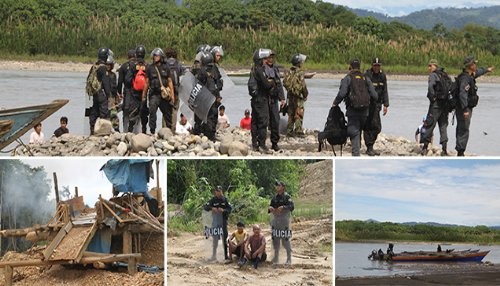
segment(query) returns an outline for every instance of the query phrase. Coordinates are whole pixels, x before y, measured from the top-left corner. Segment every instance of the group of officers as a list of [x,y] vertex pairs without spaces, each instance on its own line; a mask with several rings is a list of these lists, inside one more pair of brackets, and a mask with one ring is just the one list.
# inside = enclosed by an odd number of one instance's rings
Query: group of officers
[[[222,240],[225,260],[230,261],[233,254],[237,255],[239,259],[239,265],[242,266],[247,261],[251,261],[256,269],[259,264],[267,259],[265,238],[260,234],[261,228],[257,225],[253,226],[254,235],[249,237],[242,236],[239,241],[232,245],[234,247],[228,247],[231,242],[228,238],[228,222],[232,207],[223,193],[223,187],[217,186],[214,191],[214,195],[203,207],[205,211],[210,211],[214,214],[222,214],[222,225],[212,226],[215,227],[222,227],[222,236],[216,232],[213,236],[213,240],[211,261],[216,260],[217,250],[220,238]],[[272,234],[272,243],[274,251],[274,256],[272,262],[276,264],[279,263],[279,257],[280,245],[282,244],[286,250],[287,257],[285,265],[291,265],[292,251],[290,240],[291,238],[290,219],[279,222],[284,225],[277,226],[271,220]],[[275,181],[276,195],[272,197],[268,209],[268,213],[274,216],[280,216],[286,213],[290,214],[294,209],[294,204],[292,198],[286,191],[286,186],[284,182],[280,181]],[[277,229],[286,230],[287,235],[280,235]],[[239,231],[244,225],[240,222],[238,226]],[[247,232],[241,229],[240,234]],[[237,236],[236,231],[232,237]]]
[[[170,48],[166,53],[160,48],[155,48],[151,53],[152,62],[147,65],[145,60],[146,48],[141,45],[128,52],[128,61],[118,68],[118,81],[113,71],[114,61],[112,50],[102,47],[98,52],[98,78],[102,83],[102,90],[94,96],[89,119],[92,133],[97,118],[111,118],[114,128],[118,131],[117,115],[118,109],[123,110],[123,131],[133,132],[140,121],[142,127],[142,132],[146,134],[148,121],[151,135],[156,131],[157,109],[163,113],[163,125],[175,132],[177,113],[179,106],[179,77],[187,70],[178,62],[176,49]],[[306,56],[298,53],[292,57],[290,71],[299,76],[299,88],[288,89],[286,98],[280,72],[275,63],[275,53],[270,49],[260,48],[254,52],[252,68],[248,82],[248,91],[251,98],[251,133],[253,150],[265,153],[280,150],[278,143],[280,139],[279,129],[280,111],[288,114],[287,136],[303,136],[302,124],[304,113],[304,104],[308,95],[303,68]],[[361,132],[366,146],[366,154],[370,156],[381,155],[373,146],[382,128],[380,112],[385,116],[388,112],[389,100],[386,75],[381,69],[382,61],[374,57],[371,68],[364,73],[360,71],[361,63],[358,59],[351,60],[348,74],[342,79],[339,91],[332,105],[337,105],[344,101],[346,105],[347,131],[351,141],[353,156],[359,156],[361,147]],[[190,69],[198,82],[208,89],[215,99],[204,120],[195,115],[194,134],[203,134],[211,140],[215,141],[218,112],[222,99],[220,93],[224,87],[219,65],[224,53],[221,46],[210,46],[205,44],[198,47],[193,65]],[[469,134],[469,128],[473,109],[476,103],[471,103],[477,96],[476,78],[494,69],[491,67],[478,69],[476,60],[469,56],[464,59],[463,71],[457,78],[458,98],[456,105],[457,128],[456,133],[456,149],[458,156],[464,156]],[[428,98],[430,102],[427,115],[425,132],[422,136],[422,154],[425,155],[432,136],[435,125],[439,124],[442,155],[447,156],[447,136],[448,114],[447,104],[439,99],[442,92],[439,75],[442,70],[434,59],[429,62]],[[352,93],[361,90],[370,95],[370,104],[361,108],[352,106],[350,98]],[[140,89],[134,88],[133,80],[141,71],[145,74],[145,85]],[[168,98],[161,97],[161,89],[165,86],[172,90],[172,96]],[[364,85],[352,80],[354,75],[364,78]],[[270,129],[271,149],[266,145],[267,133]]]

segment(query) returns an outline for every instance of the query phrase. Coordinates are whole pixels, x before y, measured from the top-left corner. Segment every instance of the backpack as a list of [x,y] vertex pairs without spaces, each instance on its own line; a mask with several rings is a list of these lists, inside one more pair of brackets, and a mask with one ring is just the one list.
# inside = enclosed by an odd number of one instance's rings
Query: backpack
[[351,78],[350,92],[348,96],[349,100],[350,107],[355,109],[359,109],[368,108],[370,103],[370,96],[366,82],[365,77],[360,71],[354,71],[349,74]]
[[439,100],[447,100],[449,99],[449,95],[454,93],[455,90],[457,90],[456,84],[456,80],[455,83],[448,74],[443,70],[437,70],[435,71],[439,78],[439,81],[436,88],[436,99]]
[[283,81],[283,85],[288,92],[295,96],[302,97],[302,89],[303,91],[302,80],[300,70],[293,68],[287,71],[286,70]]
[[327,140],[329,144],[331,144],[335,157],[336,155],[333,145],[341,145],[341,157],[342,155],[342,147],[347,141],[348,134],[347,133],[347,125],[345,117],[342,111],[339,106],[334,106],[330,108],[330,109],[325,126],[323,131],[318,133],[318,139],[319,143],[318,152],[321,152],[325,140]]
[[91,68],[88,74],[86,82],[86,94],[89,96],[93,96],[97,94],[102,88],[102,84],[97,78],[97,71],[101,65],[99,64],[94,64]]
[[132,88],[136,91],[143,91],[146,83],[146,74],[142,65],[139,69],[133,78],[132,81]]
[[173,85],[175,90],[177,90],[180,84],[180,80],[179,79],[182,72],[178,61],[174,58],[168,58],[165,62],[166,65],[170,72],[170,73],[172,80]]

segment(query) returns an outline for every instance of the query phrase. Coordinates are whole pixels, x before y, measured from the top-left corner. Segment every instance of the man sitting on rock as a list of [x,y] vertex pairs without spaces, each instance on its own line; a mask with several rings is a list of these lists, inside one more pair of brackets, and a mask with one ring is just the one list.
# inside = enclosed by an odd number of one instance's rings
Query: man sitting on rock
[[185,115],[181,113],[180,117],[180,121],[177,122],[175,132],[177,134],[188,134],[191,132],[192,128],[191,124],[188,121]]

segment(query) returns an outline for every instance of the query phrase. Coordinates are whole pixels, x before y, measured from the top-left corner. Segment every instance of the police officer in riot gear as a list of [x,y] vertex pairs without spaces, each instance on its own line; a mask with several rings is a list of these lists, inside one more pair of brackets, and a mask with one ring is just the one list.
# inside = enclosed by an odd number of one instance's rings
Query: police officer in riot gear
[[[212,211],[213,214],[218,213],[222,213],[223,223],[222,227],[223,229],[223,238],[222,236],[224,251],[225,260],[229,260],[227,239],[228,237],[228,228],[227,230],[228,222],[228,217],[232,210],[232,207],[225,196],[223,194],[223,190],[222,186],[217,186],[214,191],[214,196],[203,207],[205,211]],[[213,236],[213,251],[212,256],[210,260],[215,260],[216,256],[218,243],[220,236]]]
[[254,151],[263,151],[265,154],[270,152],[265,143],[267,135],[267,128],[269,123],[271,131],[272,150],[279,151],[278,142],[280,138],[279,133],[279,109],[285,105],[285,100],[283,88],[278,69],[274,64],[274,59],[275,53],[269,49],[259,49],[254,54],[254,60],[255,64],[252,69],[248,83],[249,92],[252,97],[251,101],[252,111],[252,144]]
[[128,103],[128,111],[129,115],[128,132],[133,132],[135,127],[139,123],[141,119],[144,119],[145,121],[142,128],[144,133],[146,132],[147,120],[149,113],[146,100],[143,101],[142,96],[143,90],[135,90],[132,86],[132,82],[135,77],[140,70],[146,71],[146,64],[144,59],[146,51],[145,47],[142,45],[138,45],[135,50],[135,60],[131,64],[131,66],[127,72],[124,81],[131,85],[130,94],[131,94],[130,99]]
[[[267,212],[276,215],[278,215],[286,211],[292,212],[294,209],[294,204],[292,199],[290,195],[285,192],[285,183],[280,181],[276,181],[275,184],[277,194],[271,199],[270,205]],[[290,238],[285,238],[273,237],[272,241],[274,250],[274,254],[273,263],[278,263],[279,257],[280,241],[281,241],[287,253],[286,265],[291,265],[291,256],[292,250],[290,242]],[[289,230],[289,225],[285,227]]]
[[151,134],[154,134],[156,130],[157,112],[159,108],[162,113],[164,121],[169,117],[172,115],[168,113],[167,105],[169,104],[168,100],[176,100],[174,99],[166,99],[162,98],[161,91],[162,86],[170,88],[173,92],[173,84],[170,75],[169,69],[162,63],[165,55],[161,48],[154,48],[151,54],[153,60],[152,64],[148,65],[146,72],[147,77],[146,86],[143,91],[142,98],[148,97],[149,105],[149,125]]
[[102,89],[92,96],[93,102],[90,113],[89,119],[90,127],[90,132],[93,136],[96,122],[98,118],[109,118],[108,107],[108,100],[112,95],[111,84],[107,69],[106,62],[108,61],[108,57],[113,60],[114,54],[109,48],[103,47],[98,50],[98,54],[97,61],[95,65],[98,65],[97,72],[97,79],[101,84]]
[[378,100],[371,99],[367,121],[363,130],[363,136],[367,149],[366,153],[370,156],[381,155],[373,147],[378,135],[381,131],[381,123],[380,112],[383,105],[383,115],[385,116],[387,113],[389,105],[389,101],[386,75],[381,69],[382,61],[377,57],[373,59],[371,69],[367,70],[365,74],[366,77],[370,78],[378,95]]
[[129,70],[135,67],[135,49],[129,50],[127,55],[128,57],[128,61],[122,64],[118,70],[118,79],[117,90],[120,95],[122,99],[122,108],[123,114],[122,118],[123,122],[123,131],[126,132],[128,131],[129,119],[131,97],[131,83],[126,81],[125,78],[126,75]]
[[[349,74],[341,80],[339,91],[333,103],[335,107],[345,99],[346,107],[346,116],[348,117],[347,128],[348,134],[350,137],[352,148],[352,156],[360,156],[361,132],[366,122],[369,111],[368,106],[364,107],[357,107],[353,106],[352,97],[360,97],[360,94],[355,94],[356,90],[366,94],[376,100],[379,98],[370,79],[364,76],[360,71],[361,62],[357,59],[353,59],[350,63]],[[353,78],[359,78],[362,80],[353,80]]]
[[181,64],[177,59],[177,52],[175,48],[170,48],[166,50],[166,58],[164,63],[168,69],[169,69],[174,88],[174,93],[175,97],[174,102],[168,104],[167,109],[168,109],[166,121],[165,123],[166,127],[171,129],[174,134],[176,130],[177,115],[177,111],[180,103],[179,96],[180,76],[184,73],[184,69]]
[[464,156],[469,136],[469,130],[473,108],[477,105],[478,101],[476,81],[476,78],[493,71],[493,67],[483,68],[485,67],[477,68],[477,62],[474,57],[469,56],[464,59],[464,67],[463,72],[458,76],[459,97],[456,106],[457,125],[456,130],[456,144],[457,156]]

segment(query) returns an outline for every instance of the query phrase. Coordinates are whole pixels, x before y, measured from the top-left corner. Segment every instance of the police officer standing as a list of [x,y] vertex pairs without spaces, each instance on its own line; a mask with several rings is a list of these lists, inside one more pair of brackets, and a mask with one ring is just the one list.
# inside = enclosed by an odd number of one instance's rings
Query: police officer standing
[[255,65],[252,69],[248,83],[249,92],[252,97],[251,101],[252,111],[252,144],[254,151],[260,151],[260,149],[265,153],[269,153],[269,150],[265,143],[267,136],[267,128],[270,124],[272,148],[275,151],[279,151],[278,142],[280,138],[279,133],[279,109],[285,105],[285,100],[283,88],[278,69],[274,64],[274,59],[275,53],[269,49],[259,49],[254,54],[254,61]]
[[456,144],[457,156],[464,156],[469,137],[469,130],[473,108],[477,105],[479,98],[477,94],[476,78],[493,71],[493,67],[486,68],[482,67],[478,69],[477,62],[474,57],[469,56],[464,59],[464,67],[463,72],[458,76],[459,96],[456,107],[457,124],[456,131]]
[[135,49],[128,50],[128,61],[122,64],[118,70],[118,79],[117,90],[123,100],[122,103],[123,117],[122,115],[123,127],[123,131],[126,132],[128,131],[129,119],[131,97],[131,82],[127,82],[125,79],[127,72],[131,69],[135,68]]
[[287,136],[296,136],[294,135],[303,136],[304,134],[303,127],[304,105],[308,95],[308,90],[305,81],[305,74],[302,67],[307,57],[302,54],[295,54],[291,60],[292,68],[291,66],[290,71],[285,74],[284,81],[285,88],[287,89],[288,113],[288,117]]
[[[228,231],[227,227],[228,225],[228,217],[232,210],[232,207],[225,196],[222,194],[223,190],[222,186],[217,186],[214,191],[214,196],[204,206],[204,211],[212,211],[213,214],[222,213],[223,222],[222,226],[223,232],[223,238],[224,255],[226,260],[230,260],[228,253],[228,243],[227,245]],[[220,236],[213,236],[213,252],[212,256],[210,260],[215,260],[216,256],[218,243]]]
[[146,70],[146,64],[144,59],[146,51],[145,47],[142,45],[138,45],[135,50],[135,60],[126,75],[125,81],[131,83],[131,94],[129,104],[129,117],[128,132],[133,132],[135,127],[140,121],[145,116],[145,122],[142,127],[145,134],[146,131],[147,117],[149,113],[147,107],[147,103],[146,98],[142,99],[143,90],[136,90],[132,85],[134,78],[135,78],[141,69],[144,73]]
[[142,97],[144,98],[148,95],[149,105],[149,125],[151,134],[155,134],[156,128],[158,107],[161,111],[164,119],[172,115],[167,115],[167,105],[169,104],[168,100],[175,101],[173,98],[168,99],[164,99],[161,94],[161,87],[164,86],[169,88],[172,93],[173,89],[173,86],[169,70],[163,63],[163,61],[165,54],[161,48],[154,48],[151,54],[153,61],[153,63],[149,65],[146,70],[147,79],[145,88],[144,88]]
[[[352,149],[352,156],[360,156],[360,147],[361,131],[364,127],[368,116],[369,111],[370,97],[378,101],[378,96],[370,79],[364,76],[360,71],[360,61],[357,59],[353,59],[350,63],[349,72],[341,81],[339,91],[333,103],[335,107],[345,99],[346,109],[346,115],[348,118],[347,127],[347,131],[351,141]],[[364,102],[365,104],[359,106],[357,102]]]
[[367,148],[366,154],[370,156],[380,155],[380,152],[374,150],[374,145],[378,135],[381,131],[381,123],[380,112],[383,105],[383,117],[387,114],[389,103],[386,74],[381,69],[382,61],[377,57],[373,59],[371,69],[366,71],[365,76],[371,80],[378,95],[378,100],[371,98],[370,103],[368,117],[363,133],[365,144]]
[[179,96],[180,77],[184,71],[183,67],[177,59],[177,52],[175,48],[170,48],[166,50],[166,55],[165,66],[169,69],[174,89],[174,93],[175,97],[174,101],[170,103],[167,107],[167,114],[165,122],[165,126],[171,129],[174,135],[176,130],[177,116],[177,112],[180,103]]
[[[275,185],[277,194],[271,199],[270,205],[268,209],[268,213],[273,213],[276,217],[286,212],[292,212],[294,209],[294,204],[290,195],[285,192],[285,183],[280,181],[276,181]],[[274,250],[274,254],[273,263],[278,263],[279,259],[280,241],[281,241],[287,253],[286,265],[291,265],[291,256],[292,250],[289,237],[283,238],[273,236],[272,241]],[[289,225],[281,227],[286,229],[290,229]]]
[[448,156],[447,149],[448,135],[447,137],[448,117],[448,109],[447,104],[448,94],[448,90],[443,90],[442,85],[440,82],[444,72],[443,68],[440,68],[436,59],[430,59],[428,66],[429,73],[428,84],[428,91],[427,96],[429,100],[429,107],[428,114],[426,118],[426,122],[427,127],[424,134],[422,134],[424,144],[421,152],[424,156],[427,152],[428,146],[432,139],[435,126],[438,122],[440,135],[440,143],[442,146],[441,156]]
[[108,107],[108,100],[111,96],[111,85],[106,64],[108,57],[113,58],[113,53],[110,49],[103,47],[98,50],[98,59],[95,65],[98,65],[96,75],[97,79],[101,84],[101,89],[97,93],[93,95],[93,104],[91,108],[89,119],[90,127],[90,132],[93,136],[96,122],[98,118],[109,118]]

